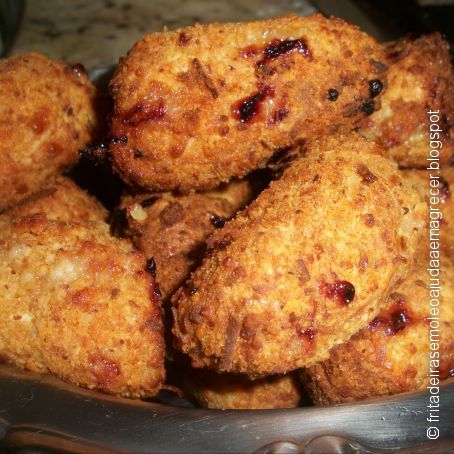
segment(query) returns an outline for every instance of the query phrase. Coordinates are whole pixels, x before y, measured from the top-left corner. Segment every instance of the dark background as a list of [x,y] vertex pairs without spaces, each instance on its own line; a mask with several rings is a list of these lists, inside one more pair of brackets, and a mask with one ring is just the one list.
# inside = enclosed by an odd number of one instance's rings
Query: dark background
[[311,3],[324,13],[336,15],[359,25],[366,31],[372,34],[381,40],[394,40],[405,34],[421,34],[440,31],[451,44],[451,53],[453,53],[454,43],[454,0],[418,0],[350,0],[346,1],[326,0],[313,0]]

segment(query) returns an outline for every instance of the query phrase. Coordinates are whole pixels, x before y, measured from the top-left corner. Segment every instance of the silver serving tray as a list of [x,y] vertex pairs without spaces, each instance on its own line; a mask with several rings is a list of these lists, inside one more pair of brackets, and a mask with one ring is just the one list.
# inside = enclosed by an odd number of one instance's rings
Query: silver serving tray
[[429,400],[427,392],[409,393],[345,405],[326,407],[305,407],[287,410],[210,410],[118,398],[71,386],[54,377],[17,370],[6,366],[0,366],[0,446],[23,452],[123,452],[272,453],[360,453],[383,453],[395,451],[413,453],[454,453],[454,379],[449,379],[440,387],[440,435],[437,441],[428,441],[426,431],[430,425],[426,420]]

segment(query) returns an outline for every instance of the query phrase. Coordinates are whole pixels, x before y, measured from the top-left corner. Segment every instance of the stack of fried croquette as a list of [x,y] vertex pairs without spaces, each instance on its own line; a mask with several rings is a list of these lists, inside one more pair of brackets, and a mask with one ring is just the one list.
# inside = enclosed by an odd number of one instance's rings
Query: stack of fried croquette
[[[121,58],[110,86],[114,109],[108,116],[99,109],[98,93],[81,66],[51,60],[33,53],[0,61],[0,136],[0,217],[1,297],[0,360],[17,367],[52,374],[77,385],[131,398],[151,398],[168,384],[181,388],[189,400],[208,408],[288,408],[298,406],[305,391],[317,406],[422,389],[428,384],[429,350],[427,269],[428,253],[428,177],[425,168],[429,142],[428,110],[439,111],[442,142],[440,192],[443,214],[441,242],[442,267],[440,374],[446,379],[454,369],[453,257],[454,215],[450,188],[454,181],[454,91],[454,76],[447,43],[437,34],[383,44],[340,19],[317,16],[302,18],[293,15],[250,23],[201,25],[148,35]],[[119,206],[112,213],[62,173],[76,164],[79,150],[96,142],[107,123],[109,129],[107,158],[126,186]]]

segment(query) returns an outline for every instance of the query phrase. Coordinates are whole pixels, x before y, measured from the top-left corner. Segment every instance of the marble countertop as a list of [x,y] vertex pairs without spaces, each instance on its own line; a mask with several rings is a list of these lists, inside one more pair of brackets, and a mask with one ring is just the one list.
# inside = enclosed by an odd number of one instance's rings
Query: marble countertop
[[125,54],[135,42],[149,32],[162,30],[165,25],[170,29],[200,23],[253,20],[293,12],[303,15],[311,14],[316,10],[305,0],[125,0],[28,0],[19,33],[10,53],[14,54],[32,51],[38,51],[52,58],[65,60],[75,63],[82,63],[86,68],[115,65],[120,56]]

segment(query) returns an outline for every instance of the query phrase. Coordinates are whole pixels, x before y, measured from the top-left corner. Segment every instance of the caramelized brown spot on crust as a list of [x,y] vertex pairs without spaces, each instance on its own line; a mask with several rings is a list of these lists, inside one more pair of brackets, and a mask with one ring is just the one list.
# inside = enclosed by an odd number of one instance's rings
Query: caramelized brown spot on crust
[[203,83],[214,99],[218,98],[219,94],[215,84],[213,80],[210,76],[205,70],[203,66],[200,61],[196,58],[194,58],[192,63],[196,71],[199,75]]
[[159,319],[149,318],[141,325],[140,330],[142,332],[148,330],[155,332],[162,333],[162,324],[160,320]]
[[391,63],[395,63],[401,60],[410,54],[411,48],[410,50],[410,46],[404,46],[406,47],[401,47],[398,49],[394,49],[390,51],[387,52],[386,57],[387,61]]
[[299,279],[301,283],[305,283],[309,281],[310,279],[310,275],[304,260],[302,259],[298,259],[300,260],[297,260],[298,267],[298,271]]
[[74,112],[72,106],[69,104],[65,106],[64,109],[65,114],[69,116],[73,116],[74,114]]
[[291,52],[296,52],[300,53],[310,61],[312,60],[312,55],[304,39],[300,38],[301,39],[289,40],[280,40],[276,39],[269,43],[267,47],[264,50],[264,55],[263,59],[257,62],[257,66],[261,67],[269,61]]
[[200,303],[196,303],[191,309],[188,318],[192,323],[200,323],[203,319],[202,315],[201,314],[202,306]]
[[446,203],[450,198],[451,197],[451,193],[448,181],[444,178],[442,177],[441,176],[439,180],[440,184],[440,200],[442,203]]
[[316,254],[317,259],[320,259],[321,254],[323,254],[324,250],[323,246],[319,243],[316,243],[314,246],[314,250]]
[[252,57],[256,57],[260,52],[257,46],[254,46],[252,45],[242,49],[242,56],[247,59]]
[[386,72],[388,69],[388,65],[382,62],[374,60],[369,61],[372,65],[376,74],[378,74]]
[[374,226],[375,222],[375,219],[373,214],[371,213],[366,213],[364,216],[364,221],[366,226],[370,227]]
[[261,105],[264,100],[273,93],[270,87],[266,86],[262,86],[258,92],[248,97],[244,98],[233,105],[232,109],[233,115],[235,118],[243,123],[249,122],[258,115],[261,109]]
[[191,37],[188,33],[184,32],[181,32],[179,35],[178,41],[180,46],[185,46],[190,42],[191,38]]
[[353,102],[351,103],[345,104],[342,109],[342,116],[347,118],[352,117],[353,117],[357,114],[360,109],[360,107],[357,102]]
[[207,241],[207,248],[206,253],[208,256],[215,252],[217,250],[223,250],[227,248],[231,243],[233,239],[229,234],[228,234],[223,237],[223,238],[218,241],[219,240],[212,240],[210,237]]
[[369,260],[367,256],[363,255],[362,255],[359,260],[358,265],[359,270],[362,272],[363,272],[368,268]]
[[184,209],[181,204],[177,202],[173,202],[166,206],[161,212],[159,216],[161,223],[166,226],[171,226],[183,220],[185,216]]
[[12,363],[12,359],[8,355],[4,353],[0,353],[0,364],[10,364]]
[[23,199],[15,206],[18,207],[23,206],[36,201],[42,198],[44,198],[52,195],[56,193],[57,192],[57,188],[56,187],[53,187],[44,189],[32,194],[24,199]]
[[248,314],[243,320],[240,336],[244,339],[249,339],[253,338],[256,334],[259,328],[261,322],[260,317],[255,314]]
[[400,184],[401,180],[400,179],[397,175],[392,175],[390,179],[389,180],[391,184],[396,185],[396,186]]
[[387,310],[383,311],[375,318],[370,323],[368,327],[369,331],[374,332],[381,329],[387,336],[397,334],[402,331],[414,321],[412,316],[409,310],[406,306],[406,296],[398,293],[392,293],[389,299],[394,302]]
[[410,366],[406,368],[404,374],[405,372],[405,376],[409,378],[414,378],[417,374],[417,372],[415,368]]
[[280,122],[289,114],[289,110],[285,108],[281,108],[273,112],[270,122],[271,124],[275,124]]
[[373,332],[378,329],[382,329],[386,335],[394,335],[402,331],[410,324],[411,320],[408,313],[408,310],[404,308],[395,308],[386,316],[379,316],[372,320],[372,321],[369,325],[369,330]]
[[155,287],[153,291],[153,295],[157,298],[160,299],[162,298],[162,294],[158,286],[156,284]]
[[[115,136],[110,139],[110,143],[114,145],[122,144],[126,144],[128,141],[128,139],[126,135],[123,135],[115,137]],[[97,147],[103,148],[107,148],[105,144],[99,144],[99,146]]]
[[449,157],[451,158],[449,158],[447,163],[448,167],[454,167],[454,154]]
[[362,164],[357,167],[357,172],[358,174],[361,178],[363,183],[368,184],[375,183],[373,182],[377,181],[377,177],[373,174],[370,171],[365,165]]
[[222,136],[226,136],[228,133],[230,129],[228,126],[221,126],[219,129],[219,134]]
[[[309,328],[303,329],[297,329],[297,334],[298,336],[306,339],[309,345],[313,345],[315,338],[315,329],[311,327]],[[299,328],[299,324],[297,324],[298,328]]]
[[112,382],[114,382],[121,372],[120,367],[116,362],[102,355],[91,356],[89,365],[88,370],[91,374],[97,386],[107,389]]
[[86,287],[82,289],[77,291],[72,295],[71,300],[71,304],[80,308],[81,309],[86,310],[90,310],[91,306],[95,303],[92,300],[92,293],[90,289]]
[[222,359],[220,365],[220,369],[225,369],[229,367],[234,350],[237,340],[239,336],[241,325],[236,317],[229,316],[229,318],[226,333],[226,340],[225,347]]
[[148,121],[157,121],[162,119],[165,115],[165,110],[164,101],[161,99],[155,103],[151,104],[144,104],[142,103],[138,104],[132,109],[124,115],[122,120],[124,124],[134,127],[143,122]]
[[173,157],[173,158],[177,158],[181,156],[184,153],[185,149],[181,144],[175,144],[177,145],[173,146],[169,149],[169,155]]
[[322,284],[320,289],[322,294],[326,297],[342,305],[347,305],[352,302],[355,296],[355,288],[350,282],[346,281],[338,281],[332,284],[326,282]]
[[62,154],[64,151],[63,147],[59,144],[57,143],[51,142],[46,145],[48,146],[47,151],[51,157],[57,157],[57,156]]
[[37,112],[34,115],[31,121],[31,125],[33,132],[37,135],[41,135],[48,127],[48,111],[44,109],[42,109]]

